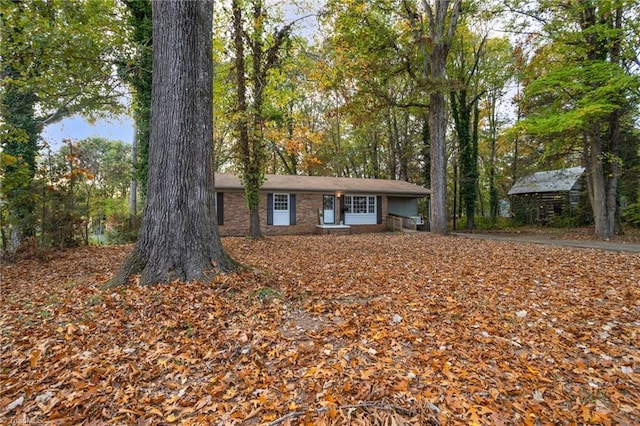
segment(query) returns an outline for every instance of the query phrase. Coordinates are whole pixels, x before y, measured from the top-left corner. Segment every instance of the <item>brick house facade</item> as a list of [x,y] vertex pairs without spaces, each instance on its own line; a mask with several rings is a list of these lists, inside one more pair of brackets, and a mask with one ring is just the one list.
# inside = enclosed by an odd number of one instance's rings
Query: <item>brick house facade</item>
[[[409,201],[425,197],[430,193],[428,189],[406,182],[370,179],[336,178],[297,176],[267,175],[260,196],[259,213],[262,231],[265,235],[310,234],[322,229],[340,228],[350,233],[381,232],[387,230],[387,217],[389,213],[389,196],[392,200]],[[216,174],[216,205],[220,236],[238,236],[247,235],[249,226],[249,214],[245,199],[244,190],[239,179],[232,174]],[[327,201],[334,207],[327,210]],[[278,213],[286,212],[284,216],[276,217]],[[324,216],[332,221],[325,223]]]

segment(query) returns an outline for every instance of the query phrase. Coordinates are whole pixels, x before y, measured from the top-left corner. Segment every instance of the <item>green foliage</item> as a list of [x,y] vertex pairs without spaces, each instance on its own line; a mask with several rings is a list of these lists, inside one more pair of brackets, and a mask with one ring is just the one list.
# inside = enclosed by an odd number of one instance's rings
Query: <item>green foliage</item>
[[38,199],[38,194],[34,187],[33,174],[29,165],[21,156],[16,157],[0,150],[0,181],[1,185],[0,200],[0,211],[2,230],[2,250],[7,251],[13,249],[16,242],[21,242],[26,238],[34,236],[36,231],[35,226],[37,212],[35,207]]
[[580,217],[573,215],[559,215],[555,216],[549,221],[548,226],[555,228],[570,228],[577,227],[580,223]]
[[628,206],[622,212],[622,217],[624,221],[636,227],[640,227],[640,203],[636,203]]
[[0,147],[11,160],[3,161],[1,198],[8,220],[2,222],[10,225],[14,246],[27,238],[34,236],[36,231],[36,196],[30,195],[37,192],[33,180],[36,174],[41,132],[45,126],[77,113],[93,117],[101,114],[121,112],[124,108],[120,100],[119,83],[112,70],[117,55],[116,51],[124,44],[116,0],[85,0],[79,3],[60,0],[34,0],[29,2],[0,0],[0,11],[3,28],[0,55],[3,59],[2,67],[1,112],[3,119]]
[[[129,179],[130,147],[119,141],[113,141],[97,138],[91,138],[78,142],[68,141],[57,153],[49,152],[40,159],[33,179],[23,179],[30,173],[26,164],[4,153],[0,153],[3,168],[14,167],[13,172],[3,178],[4,190],[14,195],[10,203],[0,203],[0,229],[2,233],[4,251],[8,249],[16,225],[8,207],[33,206],[29,217],[24,217],[24,222],[30,224],[41,245],[56,247],[68,247],[91,243],[123,243],[131,241],[133,230],[129,229],[127,202]],[[28,182],[29,186],[24,188],[24,182]]]
[[638,76],[628,75],[618,65],[604,62],[581,62],[574,65],[566,65],[562,68],[555,70],[549,70],[546,75],[540,76],[527,86],[527,94],[529,101],[553,98],[554,100],[535,110],[524,124],[527,130],[533,134],[566,133],[572,131],[580,131],[587,130],[592,123],[605,119],[614,111],[620,108],[627,100],[624,94],[634,92],[640,83]]
[[[37,121],[34,115],[34,105],[36,97],[32,89],[20,84],[12,84],[12,80],[18,78],[20,73],[17,68],[11,65],[5,65],[3,72],[3,90],[1,102],[1,111],[4,122],[1,129],[1,147],[3,158],[0,162],[2,169],[2,178],[0,182],[0,199],[6,203],[10,222],[12,226],[13,234],[12,239],[19,243],[25,239],[34,236],[35,230],[33,224],[33,219],[35,207],[35,200],[32,194],[32,181],[36,167],[36,156],[39,148],[38,143],[38,130]],[[8,245],[4,244],[3,248],[8,249]]]
[[[104,228],[99,230],[103,233],[99,234],[94,229],[94,242],[98,244],[114,245],[132,243],[136,238],[140,225],[137,221],[132,225],[130,222],[128,212],[122,213],[125,208],[121,208],[120,212],[116,212],[106,215],[106,219],[104,224]],[[125,207],[125,203],[121,203],[122,207]]]
[[135,52],[134,58],[124,64],[120,64],[120,74],[123,80],[133,88],[133,101],[132,108],[133,116],[136,126],[136,132],[137,156],[136,160],[137,178],[140,183],[141,192],[145,195],[146,189],[148,166],[148,156],[150,129],[152,74],[153,52],[151,0],[123,0],[128,12],[126,20],[132,30],[130,36]]
[[637,122],[638,112],[636,105],[639,96],[640,76],[637,72],[637,59],[639,30],[638,19],[640,9],[637,1],[604,0],[596,2],[587,1],[568,3],[557,0],[527,3],[515,0],[510,2],[512,8],[521,12],[517,17],[534,17],[540,28],[540,36],[532,37],[535,53],[522,75],[525,86],[524,97],[520,103],[521,110],[527,117],[521,124],[524,130],[538,139],[543,138],[545,155],[550,156],[563,156],[565,160],[575,162],[581,156],[582,163],[588,166],[586,177],[593,201],[592,206],[596,237],[604,239],[614,238],[618,176],[624,167],[621,163],[621,144],[628,142],[620,136],[624,121]]
[[33,0],[28,2],[1,0],[3,28],[3,40],[0,51],[4,60],[5,74],[8,67],[15,71],[7,74],[2,82],[7,92],[18,87],[25,95],[24,105],[37,106],[37,135],[44,124],[49,124],[76,113],[97,114],[123,111],[123,106],[119,99],[121,92],[117,90],[119,84],[112,68],[124,43],[124,34],[117,0],[84,0],[80,2],[71,2],[63,0]]
[[270,302],[275,299],[281,299],[282,295],[279,290],[268,286],[265,286],[255,291],[253,296],[259,300],[264,303],[266,302]]
[[491,217],[476,216],[474,223],[475,223],[475,229],[480,230],[493,230],[510,229],[516,226],[510,218],[501,217],[497,217],[494,221]]

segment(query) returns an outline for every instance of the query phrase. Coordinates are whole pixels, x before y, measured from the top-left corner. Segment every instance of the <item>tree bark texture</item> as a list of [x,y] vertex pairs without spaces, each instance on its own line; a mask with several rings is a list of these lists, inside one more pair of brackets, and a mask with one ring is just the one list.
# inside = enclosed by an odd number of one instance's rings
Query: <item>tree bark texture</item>
[[153,1],[153,34],[154,40],[151,133],[149,149],[149,170],[146,205],[137,244],[117,275],[108,282],[107,286],[124,284],[131,274],[140,273],[140,284],[151,284],[178,281],[208,280],[217,273],[233,270],[237,265],[224,251],[217,231],[213,163],[212,100],[212,86],[213,68],[211,52],[213,2],[208,0],[192,1]]
[[427,15],[429,26],[429,34],[432,45],[428,57],[428,75],[435,88],[430,96],[429,111],[431,174],[431,187],[432,191],[430,215],[431,231],[436,234],[447,235],[446,180],[446,133],[447,123],[445,117],[446,63],[451,44],[451,40],[456,30],[462,0],[445,0],[435,1],[432,7],[427,0],[422,0],[422,6]]
[[447,220],[446,197],[447,188],[446,179],[446,147],[445,143],[446,137],[445,98],[443,91],[439,91],[430,95],[429,114],[430,142],[430,156],[431,162],[430,173],[431,191],[432,189],[430,216],[431,232],[443,235],[447,233]]
[[137,126],[134,130],[134,135],[132,143],[131,160],[131,175],[129,195],[129,237],[133,237],[137,219],[137,179],[136,167],[137,163],[137,147],[138,133]]

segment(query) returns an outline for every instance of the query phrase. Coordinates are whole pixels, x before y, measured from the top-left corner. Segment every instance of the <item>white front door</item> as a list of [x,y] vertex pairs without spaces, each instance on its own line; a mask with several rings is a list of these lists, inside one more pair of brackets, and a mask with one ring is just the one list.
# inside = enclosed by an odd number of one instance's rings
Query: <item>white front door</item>
[[335,224],[335,195],[323,195],[323,220],[324,224]]
[[290,225],[289,198],[289,194],[273,194],[273,225],[280,226],[286,226]]

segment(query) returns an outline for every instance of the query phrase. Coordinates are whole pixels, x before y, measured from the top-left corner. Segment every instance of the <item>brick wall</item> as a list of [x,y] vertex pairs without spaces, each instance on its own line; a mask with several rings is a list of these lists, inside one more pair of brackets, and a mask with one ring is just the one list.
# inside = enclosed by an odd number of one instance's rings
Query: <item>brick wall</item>
[[[318,223],[318,210],[323,208],[323,198],[321,193],[296,193],[296,225],[280,226],[267,225],[267,198],[266,193],[261,193],[260,198],[259,212],[261,223],[261,229],[264,235],[310,234],[314,232],[315,227]],[[224,206],[223,210],[224,218],[224,224],[218,228],[221,236],[240,236],[247,235],[249,219],[245,198],[243,192],[224,192]],[[378,225],[355,225],[351,227],[352,233],[371,232],[382,232],[386,231],[387,202],[386,197],[382,196],[382,211],[383,223]],[[336,219],[340,212],[336,211]],[[336,206],[337,211],[340,206]]]

